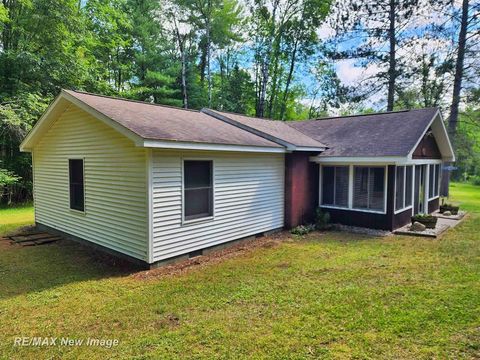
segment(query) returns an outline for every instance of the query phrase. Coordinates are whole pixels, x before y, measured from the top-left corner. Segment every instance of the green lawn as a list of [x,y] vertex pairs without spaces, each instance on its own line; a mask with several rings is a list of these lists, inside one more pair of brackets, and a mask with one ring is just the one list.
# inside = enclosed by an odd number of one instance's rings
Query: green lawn
[[[233,358],[362,358],[409,359],[480,358],[480,187],[453,184],[452,197],[472,212],[465,222],[438,240],[404,237],[375,238],[334,232],[322,234],[316,233],[304,239],[292,238],[275,247],[257,249],[212,265],[194,269],[182,274],[141,281],[130,273],[105,264],[85,249],[73,244],[53,245],[19,249],[0,247],[0,358],[35,359],[51,358],[84,359]],[[48,336],[77,338],[117,338],[121,343],[112,349],[89,347],[13,347],[14,336]]]
[[33,224],[34,220],[34,213],[32,205],[26,205],[20,207],[10,208],[0,207],[0,236],[4,235],[9,232],[21,226]]

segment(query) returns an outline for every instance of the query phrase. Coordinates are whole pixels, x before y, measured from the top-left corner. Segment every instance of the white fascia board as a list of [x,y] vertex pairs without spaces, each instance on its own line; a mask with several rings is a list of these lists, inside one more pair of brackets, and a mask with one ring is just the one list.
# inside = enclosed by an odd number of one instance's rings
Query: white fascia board
[[324,163],[332,164],[336,163],[341,164],[360,164],[364,165],[377,164],[395,164],[407,161],[407,157],[397,156],[375,157],[330,157],[314,156],[310,157],[310,161],[315,162],[321,164],[326,164]]
[[245,146],[243,145],[217,144],[203,143],[187,142],[173,141],[157,140],[144,140],[142,146],[148,148],[174,149],[191,150],[221,151],[245,152],[264,153],[285,153],[288,151],[284,148],[278,147]]
[[298,151],[315,152],[322,152],[326,150],[326,148],[324,147],[310,147],[296,146],[294,149],[294,151]]

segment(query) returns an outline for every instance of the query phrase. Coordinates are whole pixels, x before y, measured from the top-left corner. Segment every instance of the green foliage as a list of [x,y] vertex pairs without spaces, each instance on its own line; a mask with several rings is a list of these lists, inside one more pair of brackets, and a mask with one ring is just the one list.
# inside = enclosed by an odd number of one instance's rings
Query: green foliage
[[306,225],[300,225],[296,227],[291,230],[291,234],[296,235],[303,236],[313,231],[315,231],[315,225],[313,224],[308,224]]
[[0,168],[0,188],[12,185],[16,183],[20,180],[20,177],[14,174],[13,172]]
[[315,225],[317,230],[321,230],[328,229],[330,226],[330,222],[331,216],[330,218],[330,213],[322,211],[320,208],[316,208],[315,221]]

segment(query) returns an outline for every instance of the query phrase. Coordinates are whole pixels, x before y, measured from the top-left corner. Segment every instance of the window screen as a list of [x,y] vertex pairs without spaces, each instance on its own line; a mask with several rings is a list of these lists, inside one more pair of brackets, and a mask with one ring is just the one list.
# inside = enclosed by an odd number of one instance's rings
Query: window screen
[[397,166],[396,171],[396,190],[395,195],[396,193],[395,200],[396,198],[395,205],[395,209],[397,210],[402,209],[404,208],[405,176],[405,166]]
[[212,216],[213,214],[213,180],[212,161],[184,161],[184,216],[185,220],[189,220]]
[[438,196],[439,194],[439,187],[441,175],[441,168],[440,164],[436,164],[435,166],[435,170],[434,187],[434,196]]
[[412,205],[412,190],[413,172],[413,168],[412,166],[408,166],[406,167],[405,186],[405,207],[408,207]]
[[396,193],[395,202],[395,210],[400,210],[408,207],[412,205],[412,175],[413,173],[412,166],[396,166],[396,183],[395,195]]
[[343,207],[348,207],[348,195],[349,173],[349,168],[346,166],[324,166],[322,169],[322,204]]
[[385,177],[385,169],[382,167],[368,167],[354,166],[353,207],[359,209],[366,209],[380,211],[384,211]]
[[434,196],[434,187],[435,169],[435,165],[430,165],[429,168],[429,198],[435,197]]
[[70,201],[70,208],[75,210],[84,211],[84,167],[82,159],[69,159],[69,179]]

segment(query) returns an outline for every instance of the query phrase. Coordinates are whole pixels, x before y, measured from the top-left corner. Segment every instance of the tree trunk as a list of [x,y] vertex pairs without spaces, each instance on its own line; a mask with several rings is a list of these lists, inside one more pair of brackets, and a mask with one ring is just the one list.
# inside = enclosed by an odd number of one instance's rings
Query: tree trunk
[[188,109],[188,97],[187,93],[186,74],[186,57],[185,55],[184,42],[181,48],[181,74],[182,88],[183,104],[183,108]]
[[206,27],[206,42],[207,40],[206,49],[206,59],[207,70],[208,92],[208,105],[210,109],[212,105],[212,89],[211,68],[210,64],[211,60],[211,21],[210,16],[211,18],[211,1],[209,0],[208,3],[208,11]]
[[388,81],[388,88],[387,107],[387,111],[392,111],[394,107],[394,94],[395,90],[396,70],[396,57],[395,59],[396,51],[396,46],[395,23],[395,0],[390,0],[389,11],[389,28],[388,32],[389,42],[389,58]]
[[[452,102],[450,110],[450,114],[448,124],[448,129],[450,137],[455,145],[455,140],[457,128],[459,109],[460,97],[462,86],[464,67],[464,62],[466,46],[466,41],[468,21],[469,0],[463,0],[462,5],[462,11],[459,36],[458,41],[458,50],[456,62],[454,82],[452,98]],[[449,185],[451,172],[447,171],[443,171],[443,174],[441,184],[441,196],[449,196]]]
[[286,109],[286,104],[288,97],[288,93],[290,84],[292,79],[296,57],[297,50],[298,44],[298,39],[297,39],[294,44],[294,48],[293,49],[292,54],[289,71],[286,82],[285,89],[283,96],[283,100],[281,106],[280,118],[283,122],[284,118]]
[[271,46],[273,42],[275,34],[276,16],[276,12],[278,5],[279,1],[277,0],[273,3],[272,16],[272,23],[271,30],[269,35],[268,40],[264,46],[263,52],[264,52],[263,60],[261,64],[261,86],[258,104],[258,107],[256,111],[256,117],[264,117],[265,109],[265,105],[267,86],[268,81],[269,77],[269,71],[271,52]]
[[468,20],[469,0],[463,0],[462,7],[462,12],[459,37],[458,40],[458,51],[457,55],[452,100],[448,125],[449,132],[451,137],[455,137],[458,119],[459,107],[464,67],[464,62],[466,46],[466,40]]
[[181,57],[181,76],[183,104],[183,108],[188,109],[188,99],[187,90],[186,69],[186,60],[185,47],[187,35],[181,36],[176,19],[173,17],[174,26]]

